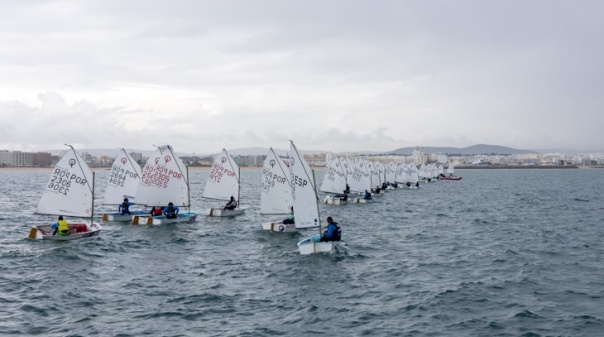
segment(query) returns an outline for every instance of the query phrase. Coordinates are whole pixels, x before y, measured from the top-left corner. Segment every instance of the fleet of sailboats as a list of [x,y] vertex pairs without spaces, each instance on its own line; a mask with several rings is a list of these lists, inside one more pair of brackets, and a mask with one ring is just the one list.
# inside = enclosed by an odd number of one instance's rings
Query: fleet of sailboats
[[[270,148],[262,169],[260,207],[260,215],[291,215],[287,220],[262,223],[262,229],[272,232],[296,232],[307,229],[312,232],[296,244],[301,255],[334,251],[339,241],[322,241],[322,227],[318,191],[328,194],[323,202],[335,205],[346,203],[349,193],[358,194],[406,187],[415,188],[421,180],[427,182],[445,177],[443,166],[431,164],[418,166],[411,164],[398,164],[367,160],[362,157],[348,157],[332,156],[326,164],[321,187],[317,189],[314,172],[291,140],[286,162]],[[109,222],[130,221],[134,224],[156,225],[196,221],[198,213],[190,211],[190,191],[188,169],[182,160],[175,155],[170,145],[157,146],[142,169],[123,148],[119,149],[110,172],[103,201],[107,205],[118,205],[123,201],[131,200],[137,205],[144,206],[144,210],[103,214],[102,220]],[[38,214],[61,216],[56,225],[46,224],[32,225],[28,238],[35,239],[63,241],[98,236],[103,228],[94,221],[94,193],[95,175],[70,145],[69,149],[57,163],[45,188],[36,212]],[[235,209],[211,208],[208,216],[230,217],[243,214],[245,210],[239,207],[241,182],[239,166],[224,148],[214,159],[202,194],[204,198],[226,201],[237,200]],[[178,210],[176,216],[169,216],[165,213],[167,204],[174,204]],[[89,221],[78,220],[69,222],[67,231],[63,217],[89,218]],[[149,207],[164,209],[164,214],[160,215],[147,211]],[[447,174],[453,178],[453,164],[448,164]],[[361,197],[354,197],[353,202],[363,202]],[[56,227],[62,228],[59,235],[55,232]],[[188,210],[180,213],[180,207]]]

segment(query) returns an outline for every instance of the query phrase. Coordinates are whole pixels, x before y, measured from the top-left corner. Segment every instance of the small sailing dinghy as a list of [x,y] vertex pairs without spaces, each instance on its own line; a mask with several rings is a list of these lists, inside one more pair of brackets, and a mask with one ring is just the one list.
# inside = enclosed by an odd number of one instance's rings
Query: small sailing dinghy
[[[124,148],[120,148],[115,158],[112,167],[106,189],[103,204],[108,205],[115,205],[116,207],[123,202],[124,198],[128,198],[131,201],[136,201],[136,192],[140,183],[141,175],[141,168],[127,152]],[[110,213],[104,213],[102,216],[102,221],[111,222],[120,222],[131,221],[133,216],[139,215],[148,215],[148,211],[138,210],[140,211],[131,211],[126,214],[120,212]]]
[[69,235],[54,234],[50,224],[32,226],[28,238],[35,239],[61,241],[74,240],[98,236],[102,229],[100,224],[93,222],[94,211],[94,174],[88,166],[71,145],[66,145],[70,148],[61,158],[54,168],[35,213],[41,214],[70,217],[88,217],[90,222],[80,220],[74,221],[69,221]]
[[[294,224],[298,228],[318,228],[321,234],[319,205],[319,201],[316,188],[314,173],[300,154],[292,141],[290,141],[290,180],[292,183],[292,189],[293,201],[296,219]],[[308,237],[301,240],[297,244],[300,254],[305,255],[321,252],[331,252],[334,248],[336,242],[320,242],[320,234]]]
[[462,178],[462,177],[454,175],[454,166],[451,162],[448,166],[447,171],[447,176],[442,175],[440,178],[442,180],[461,180]]
[[371,177],[367,166],[365,162],[362,158],[356,158],[354,164],[353,173],[349,180],[350,188],[352,192],[363,196],[350,198],[352,203],[365,203],[372,202],[374,199],[364,199],[365,191],[371,191],[372,184],[371,181]]
[[[190,208],[190,193],[188,172],[188,168],[181,159],[174,155],[172,147],[168,145],[157,146],[156,151],[149,157],[143,169],[140,183],[136,195],[137,202],[143,204],[147,207],[164,207],[170,203],[178,207]],[[198,213],[189,211],[185,212],[179,212],[173,219],[163,215],[151,216],[151,214],[143,216],[137,215],[133,216],[132,223],[136,224],[159,225],[186,222],[192,222],[197,219]]]
[[235,209],[225,209],[225,207],[215,208],[211,208],[208,215],[215,217],[231,217],[240,215],[244,213],[245,209],[239,208],[240,204],[240,170],[238,166],[224,148],[222,152],[215,156],[211,170],[207,178],[203,194],[204,198],[228,201],[234,197],[237,204]]
[[[261,191],[260,214],[264,215],[291,214],[293,205],[292,194],[292,189],[289,177],[289,171],[282,159],[277,156],[271,147],[267,156],[264,162],[262,174]],[[263,230],[267,230],[273,232],[297,232],[292,218],[292,223],[282,223],[285,221],[262,223]]]
[[320,189],[323,192],[332,193],[324,197],[324,204],[341,205],[347,203],[348,199],[348,196],[346,192],[347,181],[346,172],[340,159],[335,155],[327,164]]

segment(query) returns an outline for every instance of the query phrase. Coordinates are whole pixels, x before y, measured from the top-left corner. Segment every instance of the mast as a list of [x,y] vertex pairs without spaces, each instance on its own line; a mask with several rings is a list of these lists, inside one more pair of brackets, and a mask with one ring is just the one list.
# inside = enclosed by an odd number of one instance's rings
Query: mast
[[321,235],[321,218],[319,206],[319,201],[315,186],[316,186],[315,177],[315,171],[312,169],[311,168],[313,183],[313,191],[315,195],[315,203],[317,210],[318,218],[318,223],[319,235]]
[[92,191],[91,196],[92,194],[91,213],[91,221],[90,219],[91,227],[93,223],[94,209],[94,195],[95,177],[95,173],[96,172],[92,171]]
[[186,165],[187,179],[187,192],[188,204],[187,208],[190,213],[190,208],[191,203],[190,198],[190,188],[188,180],[189,174],[188,165]]
[[237,206],[238,210],[240,207],[240,202],[241,204],[240,197],[240,188],[241,190],[240,181],[240,168],[238,165],[238,180],[237,178],[238,185],[238,189]]

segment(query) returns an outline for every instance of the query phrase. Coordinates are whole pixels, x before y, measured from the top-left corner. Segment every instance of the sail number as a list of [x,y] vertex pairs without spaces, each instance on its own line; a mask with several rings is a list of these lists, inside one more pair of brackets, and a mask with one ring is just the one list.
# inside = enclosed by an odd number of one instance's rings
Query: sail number
[[122,168],[115,166],[112,169],[111,176],[109,180],[109,183],[117,186],[124,187],[125,182],[126,178],[137,179],[139,178],[138,174],[135,172]]
[[86,179],[78,176],[64,169],[60,168],[56,168],[53,174],[47,187],[49,189],[64,195],[67,195],[70,187],[72,183],[83,185],[87,183]]
[[169,182],[171,178],[179,180],[183,178],[182,174],[173,170],[160,166],[151,167],[146,165],[143,172],[141,181],[148,186],[156,186],[162,188],[167,188]]
[[263,169],[263,173],[264,179],[262,182],[262,189],[267,190],[268,190],[276,185],[276,183],[285,184],[286,180],[286,178],[271,171],[267,169]]
[[212,167],[212,169],[209,175],[209,179],[214,181],[217,183],[219,183],[223,176],[226,175],[230,177],[234,177],[235,176],[235,172],[227,169],[224,167],[218,164],[214,163]]

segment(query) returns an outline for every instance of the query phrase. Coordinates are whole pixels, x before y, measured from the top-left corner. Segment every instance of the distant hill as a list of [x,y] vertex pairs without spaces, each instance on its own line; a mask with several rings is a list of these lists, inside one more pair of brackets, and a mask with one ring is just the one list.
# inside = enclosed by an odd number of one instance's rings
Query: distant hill
[[[485,155],[498,154],[502,155],[519,154],[534,153],[537,151],[529,150],[521,150],[503,146],[480,144],[462,148],[452,147],[423,147],[424,153],[440,153],[450,155]],[[388,154],[411,155],[413,150],[416,147],[404,147],[388,152]]]
[[[603,153],[604,150],[595,151],[580,151],[569,149],[539,149],[525,150],[496,145],[477,144],[472,146],[460,148],[456,147],[434,147],[426,146],[422,147],[424,152],[428,154],[434,153],[438,153],[450,155],[486,155],[495,154],[506,155],[515,154],[538,153],[544,154],[551,153],[579,154],[582,153]],[[403,147],[390,151],[369,151],[339,152],[360,155],[386,155],[390,154],[401,155],[411,155],[414,147]],[[233,156],[266,155],[269,148],[259,147],[251,147],[247,148],[226,149]],[[81,153],[85,152],[97,157],[104,155],[111,157],[115,156],[118,149],[97,148],[95,149],[90,148],[80,149],[78,147],[77,151]],[[191,153],[175,152],[179,156],[191,156],[195,155],[201,157],[214,155],[216,153]],[[126,148],[128,152],[135,152],[142,153],[143,157],[149,156],[155,150],[143,150]],[[316,154],[327,153],[330,151],[324,150],[304,150],[300,149],[303,154]],[[44,152],[49,152],[54,155],[58,155],[67,151],[67,148],[61,149],[44,150]],[[274,149],[278,156],[286,156],[290,149]]]

